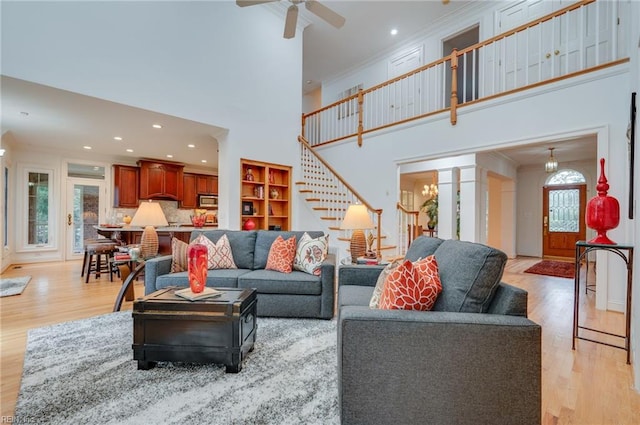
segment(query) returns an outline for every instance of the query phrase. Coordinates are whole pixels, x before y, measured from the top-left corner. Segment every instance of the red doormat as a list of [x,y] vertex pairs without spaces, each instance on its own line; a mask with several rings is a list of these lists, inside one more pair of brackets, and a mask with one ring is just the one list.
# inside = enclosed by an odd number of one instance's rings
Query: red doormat
[[565,278],[569,278],[573,279],[575,274],[575,264],[570,262],[544,260],[535,264],[523,272],[528,273],[544,275]]

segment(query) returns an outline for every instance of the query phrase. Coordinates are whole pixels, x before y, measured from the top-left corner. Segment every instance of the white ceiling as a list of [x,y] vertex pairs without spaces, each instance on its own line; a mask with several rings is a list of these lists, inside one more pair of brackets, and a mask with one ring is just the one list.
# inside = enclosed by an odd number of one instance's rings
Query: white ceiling
[[[207,125],[65,91],[3,76],[2,81],[2,133],[10,131],[20,143],[77,153],[84,146],[92,146],[91,152],[134,162],[137,158],[152,158],[176,161],[198,167],[217,169],[217,142],[215,138],[221,129]],[[395,46],[413,38],[435,21],[459,10],[472,2],[454,0],[445,5],[440,1],[369,1],[361,0],[339,1],[326,0],[322,2],[346,18],[344,28],[336,29],[301,7],[301,20],[311,23],[304,29],[303,52],[303,86],[308,90],[346,70],[389,52]],[[556,155],[561,162],[596,157],[595,143],[557,143]],[[520,165],[543,163],[547,154],[546,145],[500,151]],[[282,0],[280,6],[284,26],[284,15],[286,0]],[[389,34],[390,28],[397,28],[399,32],[394,38]],[[164,126],[161,130],[151,128],[155,122]],[[123,141],[114,141],[113,136],[121,136]],[[196,148],[187,148],[188,143],[194,144]],[[132,153],[125,152],[127,148],[133,149]],[[251,7],[269,7],[267,4]]]

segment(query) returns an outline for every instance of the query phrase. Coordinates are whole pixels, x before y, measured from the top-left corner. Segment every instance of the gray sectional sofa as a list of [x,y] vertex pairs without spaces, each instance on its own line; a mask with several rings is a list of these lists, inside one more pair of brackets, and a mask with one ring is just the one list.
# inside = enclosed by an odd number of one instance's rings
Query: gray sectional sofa
[[355,424],[536,424],[541,423],[541,327],[527,318],[527,292],[500,282],[507,257],[503,252],[484,245],[422,236],[412,243],[405,258],[413,261],[431,254],[435,255],[443,288],[432,310],[427,312],[371,309],[368,304],[383,266],[341,266],[339,270],[338,319],[338,382],[342,425]]
[[[273,242],[279,235],[286,239],[295,236],[298,241],[305,231],[242,231],[217,229],[213,230],[193,231],[190,240],[194,240],[201,232],[215,244],[224,233],[228,237],[237,269],[224,269],[208,270],[207,286],[215,287],[252,288],[257,289],[257,316],[314,318],[331,319],[334,315],[335,265],[335,254],[329,254],[321,267],[320,277],[295,270],[291,273],[283,273],[265,269],[270,248]],[[171,273],[171,255],[148,259],[145,268],[145,295],[170,286],[188,286],[188,272]],[[311,237],[316,238],[323,235],[323,231],[307,231]]]

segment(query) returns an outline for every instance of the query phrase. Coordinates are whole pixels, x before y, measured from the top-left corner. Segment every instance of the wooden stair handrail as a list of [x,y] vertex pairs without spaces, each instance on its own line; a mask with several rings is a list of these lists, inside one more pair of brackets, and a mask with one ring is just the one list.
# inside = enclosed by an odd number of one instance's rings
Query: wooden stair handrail
[[327,168],[364,206],[370,211],[374,212],[377,218],[376,229],[377,229],[376,246],[376,252],[377,258],[381,258],[381,215],[384,210],[374,208],[348,183],[346,181],[338,172],[319,155],[315,151],[303,135],[298,136],[298,140],[307,150],[313,154],[315,158]]

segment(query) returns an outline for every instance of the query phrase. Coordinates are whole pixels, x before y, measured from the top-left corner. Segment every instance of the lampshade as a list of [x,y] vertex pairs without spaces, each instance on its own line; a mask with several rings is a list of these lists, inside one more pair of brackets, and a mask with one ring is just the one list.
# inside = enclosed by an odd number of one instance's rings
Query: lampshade
[[553,157],[553,152],[554,148],[549,148],[550,153],[550,157],[549,158],[545,164],[545,170],[547,173],[551,173],[557,171],[558,167],[558,163],[554,156]]
[[353,230],[350,242],[350,250],[352,263],[357,263],[357,258],[363,256],[366,252],[366,241],[363,229],[372,229],[375,227],[369,216],[366,206],[359,204],[354,204],[349,206],[346,213],[340,228],[346,230]]
[[370,218],[368,211],[365,205],[361,204],[351,204],[348,208],[340,228],[344,230],[352,230],[359,229],[357,230],[372,229],[375,227],[373,223]]
[[141,239],[141,254],[142,258],[149,258],[157,255],[159,246],[157,233],[154,226],[167,226],[168,222],[159,204],[150,201],[141,203],[132,220],[129,226],[136,226],[145,227]]

